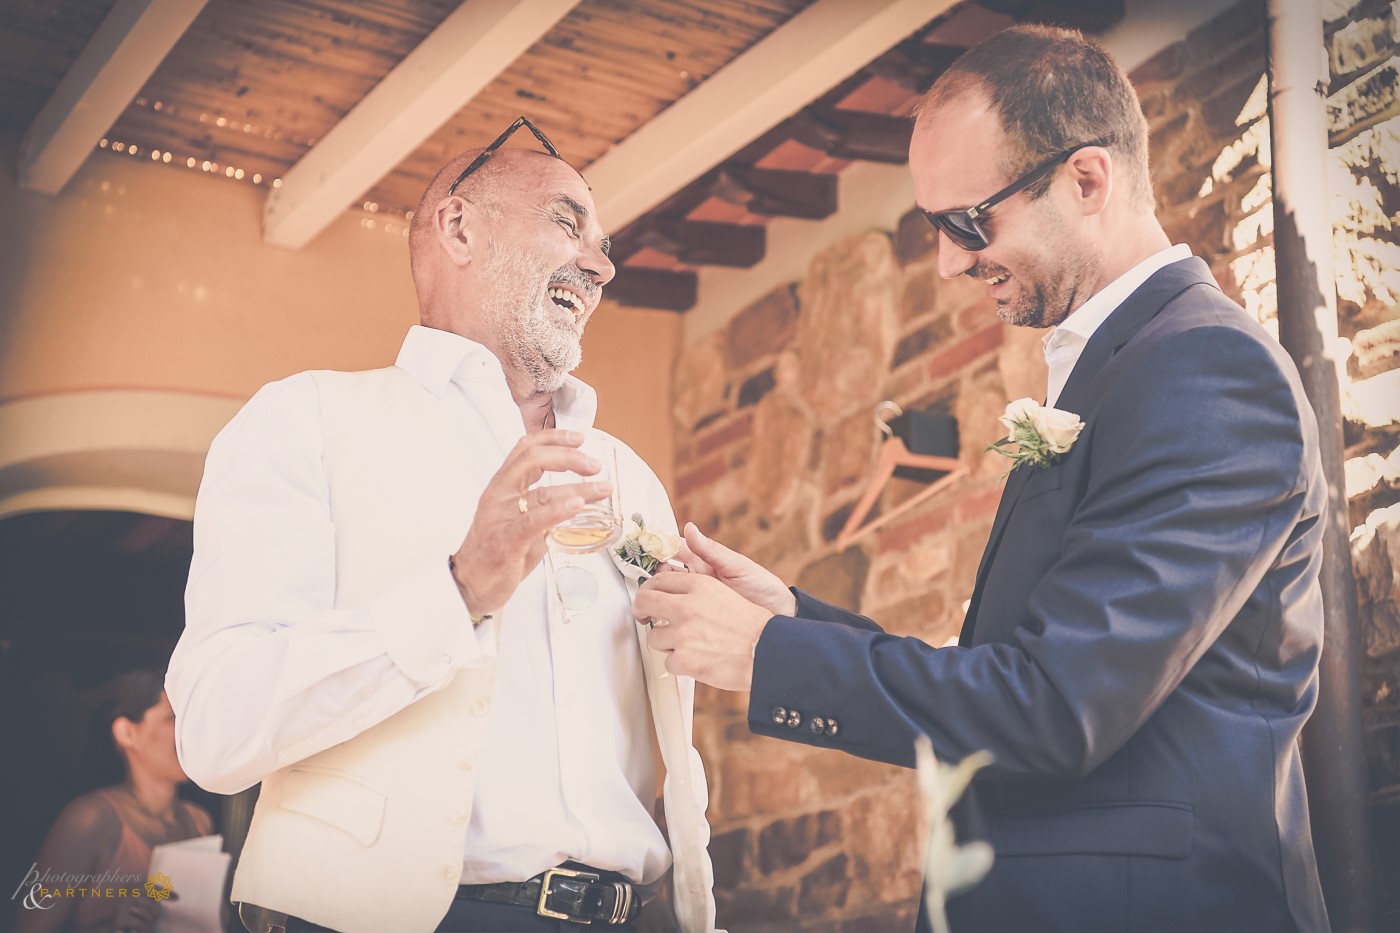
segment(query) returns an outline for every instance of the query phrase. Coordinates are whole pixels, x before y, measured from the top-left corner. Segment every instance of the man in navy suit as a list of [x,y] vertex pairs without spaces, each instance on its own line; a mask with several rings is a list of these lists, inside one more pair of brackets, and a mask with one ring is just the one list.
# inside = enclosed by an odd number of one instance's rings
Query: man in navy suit
[[967,51],[921,102],[909,156],[919,206],[939,231],[939,272],[986,281],[1003,321],[1055,329],[1045,341],[1050,373],[1046,404],[1077,416],[1084,426],[1067,451],[1047,465],[1021,464],[1007,481],[957,648],[886,635],[874,622],[787,588],[769,571],[687,527],[691,574],[661,574],[642,589],[633,611],[670,623],[651,630],[651,645],[672,652],[669,669],[730,690],[751,690],[749,725],[754,732],[911,767],[914,737],[928,735],[939,757],[952,762],[983,748],[995,756],[958,811],[961,835],[989,839],[997,857],[987,880],[949,905],[955,930],[1315,931],[1328,929],[1311,838],[1297,738],[1314,705],[1323,625],[1318,579],[1325,498],[1314,418],[1292,362],[1262,327],[1219,291],[1204,262],[1169,241],[1153,215],[1145,120],[1125,73],[1106,53],[1071,30],[1016,26]]

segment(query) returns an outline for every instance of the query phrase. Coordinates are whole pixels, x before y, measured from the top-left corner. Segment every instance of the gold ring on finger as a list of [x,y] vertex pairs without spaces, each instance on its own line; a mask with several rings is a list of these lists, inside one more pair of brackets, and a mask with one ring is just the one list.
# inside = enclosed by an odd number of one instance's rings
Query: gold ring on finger
[[528,501],[526,495],[522,494],[518,499],[516,504],[519,512],[525,515],[528,511]]

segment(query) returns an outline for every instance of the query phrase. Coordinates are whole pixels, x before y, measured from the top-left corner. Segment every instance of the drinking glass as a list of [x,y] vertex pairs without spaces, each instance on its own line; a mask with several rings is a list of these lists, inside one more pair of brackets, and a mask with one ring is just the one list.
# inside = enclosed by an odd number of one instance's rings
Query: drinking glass
[[576,515],[557,524],[547,531],[549,547],[556,553],[570,555],[593,553],[615,544],[622,535],[622,522],[616,448],[610,442],[601,438],[589,437],[580,449],[602,465],[599,472],[593,475],[583,475],[570,472],[545,473],[544,482],[551,486],[560,486],[577,483],[606,481],[611,484],[612,492],[607,498],[589,503]]

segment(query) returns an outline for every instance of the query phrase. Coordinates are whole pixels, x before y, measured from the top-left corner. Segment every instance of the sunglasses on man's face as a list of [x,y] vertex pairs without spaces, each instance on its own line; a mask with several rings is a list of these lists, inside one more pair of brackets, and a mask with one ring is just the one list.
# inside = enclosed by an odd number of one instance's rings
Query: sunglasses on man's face
[[473,160],[458,177],[448,190],[448,197],[453,196],[461,183],[484,164],[511,135],[523,126],[529,129],[550,155],[562,161],[562,157],[554,146],[531,121],[522,115],[516,120]]
[[954,244],[966,251],[980,251],[989,245],[989,238],[979,220],[995,206],[1039,181],[1081,149],[1091,147],[1112,145],[1116,140],[1116,134],[1109,135],[1066,149],[1037,165],[1021,177],[986,200],[969,209],[932,212],[921,209],[922,214],[935,229],[946,234]]

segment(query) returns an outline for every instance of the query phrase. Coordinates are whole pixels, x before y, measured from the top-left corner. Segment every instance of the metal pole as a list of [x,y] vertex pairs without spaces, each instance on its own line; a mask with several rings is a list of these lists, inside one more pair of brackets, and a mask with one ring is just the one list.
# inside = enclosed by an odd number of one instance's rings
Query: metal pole
[[1323,97],[1327,84],[1322,15],[1318,0],[1268,0],[1274,236],[1280,341],[1296,362],[1317,418],[1323,466],[1329,489],[1330,512],[1324,534],[1321,582],[1325,622],[1318,705],[1303,733],[1302,742],[1314,838],[1323,888],[1333,928],[1340,933],[1371,928],[1370,868],[1367,820],[1368,793],[1360,694],[1360,639],[1349,543],[1350,531],[1344,477],[1344,447],[1340,399],[1335,280],[1332,269],[1332,227],[1326,190],[1328,149]]

